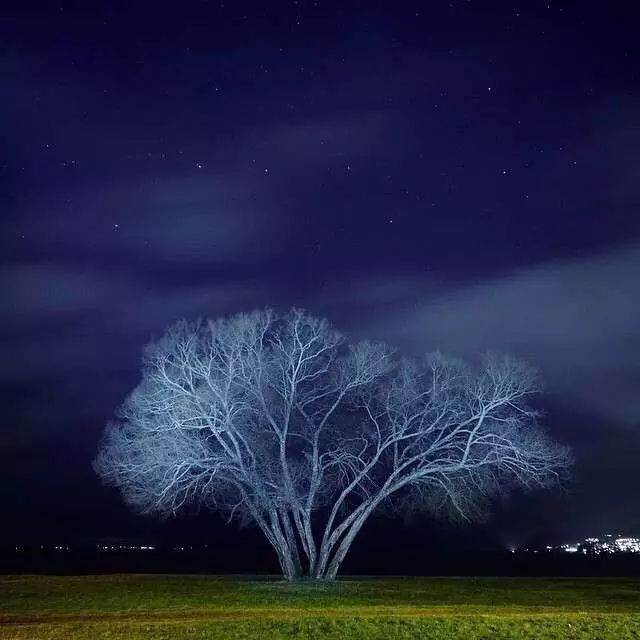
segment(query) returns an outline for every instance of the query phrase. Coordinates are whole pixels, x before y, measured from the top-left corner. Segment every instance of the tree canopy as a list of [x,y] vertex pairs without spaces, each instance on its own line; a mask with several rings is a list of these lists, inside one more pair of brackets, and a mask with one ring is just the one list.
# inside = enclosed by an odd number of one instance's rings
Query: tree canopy
[[418,361],[401,357],[385,344],[349,341],[326,321],[296,309],[281,315],[269,309],[211,321],[179,322],[144,350],[142,380],[121,406],[116,420],[108,426],[94,467],[104,481],[119,488],[127,502],[139,512],[172,515],[194,506],[220,510],[230,519],[255,522],[275,551],[284,576],[290,580],[305,575],[320,579],[333,579],[360,529],[374,511],[383,506],[396,510],[426,509],[464,519],[478,518],[489,498],[514,486],[529,488],[550,486],[561,478],[571,461],[567,449],[554,443],[539,426],[539,415],[532,402],[540,388],[537,372],[511,356],[488,354],[477,367],[435,352]]

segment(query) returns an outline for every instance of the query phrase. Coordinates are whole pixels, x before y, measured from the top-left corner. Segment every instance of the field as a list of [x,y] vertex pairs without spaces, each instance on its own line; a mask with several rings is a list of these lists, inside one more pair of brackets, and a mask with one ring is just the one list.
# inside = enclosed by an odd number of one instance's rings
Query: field
[[345,579],[333,584],[289,584],[273,580],[194,576],[117,575],[72,577],[32,576],[0,576],[0,639],[49,640],[227,639],[337,638],[364,639],[519,639],[640,639],[640,579],[435,578]]

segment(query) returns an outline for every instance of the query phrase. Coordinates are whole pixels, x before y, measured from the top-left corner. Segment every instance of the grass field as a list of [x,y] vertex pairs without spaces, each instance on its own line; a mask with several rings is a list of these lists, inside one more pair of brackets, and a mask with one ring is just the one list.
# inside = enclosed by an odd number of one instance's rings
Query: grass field
[[640,579],[441,578],[344,579],[334,584],[289,584],[273,580],[191,576],[114,575],[73,577],[25,576],[0,576],[0,639],[49,640],[147,639],[164,640],[209,638],[214,639],[346,638],[355,639],[505,639],[640,639]]

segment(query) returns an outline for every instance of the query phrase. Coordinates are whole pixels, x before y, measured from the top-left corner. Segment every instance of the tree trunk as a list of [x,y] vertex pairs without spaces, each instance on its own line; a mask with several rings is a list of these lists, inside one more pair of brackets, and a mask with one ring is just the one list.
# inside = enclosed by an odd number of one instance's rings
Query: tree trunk
[[[336,536],[336,532],[325,540],[316,553],[315,548],[312,558],[308,550],[309,541],[301,537],[310,532],[300,527],[303,523],[295,521],[295,514],[290,514],[284,509],[269,511],[270,525],[264,532],[277,554],[283,578],[289,581],[308,579],[323,581],[332,581],[336,578],[341,565],[361,528],[377,505],[378,501],[374,501],[366,506],[348,526]],[[300,545],[309,561],[303,568],[300,554]]]
[[323,579],[331,581],[335,579],[338,571],[351,546],[352,543],[365,521],[367,516],[363,516],[357,520],[351,527],[339,545],[324,574]]
[[269,513],[271,523],[270,530],[274,539],[273,545],[276,550],[284,577],[288,580],[295,580],[299,573],[299,571],[296,565],[292,551],[280,524],[278,513],[274,508]]
[[323,558],[322,563],[318,562],[318,570],[317,578],[323,580],[332,581],[336,578],[338,571],[350,548],[353,542],[363,525],[379,503],[379,498],[368,504],[361,514],[350,524],[332,556],[331,555],[335,544],[327,545],[327,549],[323,548],[322,553]]
[[295,534],[291,524],[287,510],[280,510],[280,518],[282,522],[286,540],[289,551],[289,556],[294,568],[294,578],[302,575],[303,573],[302,565],[298,548],[298,543]]

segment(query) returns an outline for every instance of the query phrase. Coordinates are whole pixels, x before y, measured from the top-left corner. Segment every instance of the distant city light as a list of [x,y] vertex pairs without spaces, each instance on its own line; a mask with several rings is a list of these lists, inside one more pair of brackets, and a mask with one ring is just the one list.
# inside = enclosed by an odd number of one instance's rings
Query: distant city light
[[546,545],[540,549],[528,548],[524,548],[520,551],[537,553],[541,550],[547,552],[581,553],[585,555],[593,555],[623,553],[640,553],[640,538],[610,534],[606,534],[602,537],[587,537],[582,542],[569,543],[565,543],[558,546]]
[[128,553],[145,552],[164,552],[183,553],[206,550],[208,545],[177,544],[167,545],[152,544],[146,543],[142,544],[125,540],[109,540],[108,541],[85,543],[65,544],[45,543],[37,543],[32,545],[23,543],[17,543],[11,546],[15,553],[26,553],[37,549],[41,552],[52,553],[93,550],[99,553],[105,553],[124,552]]
[[97,544],[97,550],[101,552],[120,551],[152,551],[156,550],[156,546],[152,545],[123,544],[122,544]]

